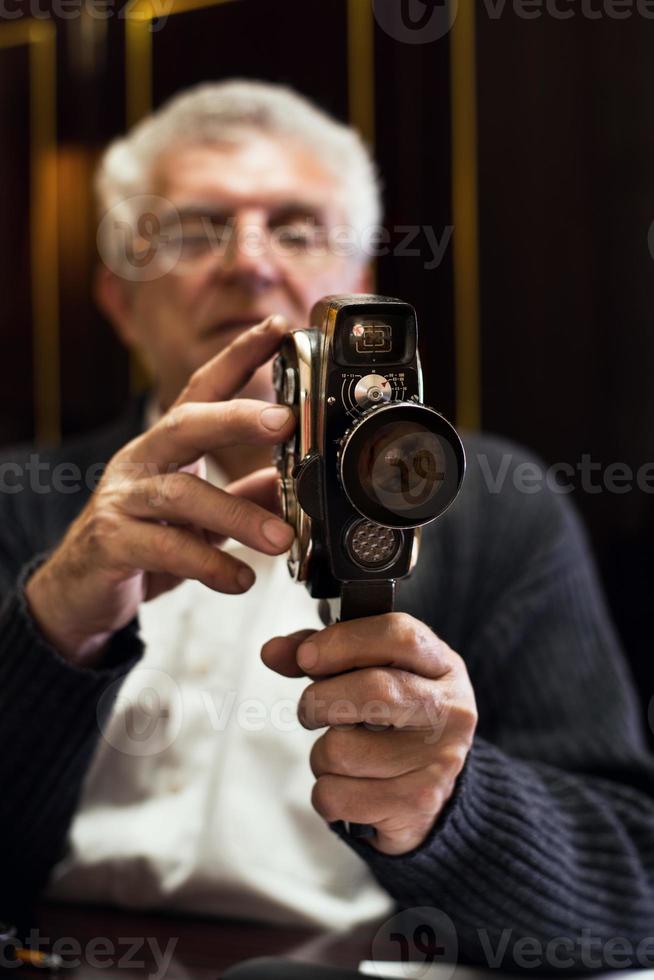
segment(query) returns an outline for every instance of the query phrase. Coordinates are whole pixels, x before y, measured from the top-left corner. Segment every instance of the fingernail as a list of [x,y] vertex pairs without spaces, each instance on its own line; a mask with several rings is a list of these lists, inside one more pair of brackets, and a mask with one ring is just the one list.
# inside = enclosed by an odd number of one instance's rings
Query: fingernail
[[293,529],[287,524],[278,520],[272,519],[268,519],[262,526],[262,532],[266,539],[275,547],[289,547],[293,539],[294,535]]
[[287,325],[286,318],[281,315],[274,315],[268,317],[259,325],[253,328],[256,331],[263,333],[267,331],[271,328],[280,328]]
[[236,580],[239,586],[244,592],[251,588],[255,581],[256,576],[252,569],[248,566],[242,565],[238,570],[236,574]]
[[317,645],[311,642],[304,642],[298,649],[296,657],[298,665],[304,670],[310,670],[316,666],[319,658],[319,651]]
[[278,431],[291,420],[292,413],[290,409],[282,406],[266,408],[261,414],[261,422],[266,428],[272,431]]

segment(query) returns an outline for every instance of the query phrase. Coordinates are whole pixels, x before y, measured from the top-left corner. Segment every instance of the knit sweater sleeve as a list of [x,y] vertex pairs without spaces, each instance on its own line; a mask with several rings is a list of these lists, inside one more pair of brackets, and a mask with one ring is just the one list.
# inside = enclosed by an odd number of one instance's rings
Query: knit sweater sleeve
[[0,918],[26,927],[31,921],[31,908],[52,867],[61,857],[82,784],[100,734],[104,711],[108,711],[124,677],[142,654],[136,619],[112,637],[101,666],[93,669],[70,665],[41,635],[31,615],[24,594],[25,583],[46,554],[29,555],[35,542],[6,495],[1,503],[0,542],[0,786],[0,834],[5,842],[0,878]]
[[431,906],[452,920],[461,960],[486,965],[549,971],[654,965],[654,764],[646,749],[639,712],[626,665],[606,610],[582,529],[571,507],[560,495],[543,490],[539,498],[510,490],[499,500],[481,502],[476,513],[467,514],[479,550],[471,566],[492,562],[495,574],[476,578],[476,604],[470,596],[464,602],[471,624],[460,652],[468,663],[480,710],[479,729],[452,798],[422,844],[406,855],[381,855],[369,842],[349,838],[340,822],[331,826],[367,863],[377,879],[402,908]]

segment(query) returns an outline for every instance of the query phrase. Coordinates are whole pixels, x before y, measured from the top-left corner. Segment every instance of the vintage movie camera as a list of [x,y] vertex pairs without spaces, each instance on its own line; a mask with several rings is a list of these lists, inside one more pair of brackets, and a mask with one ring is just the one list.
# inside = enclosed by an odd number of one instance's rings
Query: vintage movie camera
[[310,327],[285,336],[274,366],[274,382],[279,402],[293,407],[298,421],[293,437],[277,449],[276,460],[280,475],[279,488],[284,518],[295,528],[296,535],[288,560],[290,574],[308,587],[312,596],[331,601],[332,618],[345,620],[392,611],[396,581],[408,575],[417,560],[418,528],[440,517],[457,496],[465,474],[465,453],[457,431],[441,414],[423,404],[422,376],[417,348],[416,311],[404,301],[375,295],[327,296],[313,307]]

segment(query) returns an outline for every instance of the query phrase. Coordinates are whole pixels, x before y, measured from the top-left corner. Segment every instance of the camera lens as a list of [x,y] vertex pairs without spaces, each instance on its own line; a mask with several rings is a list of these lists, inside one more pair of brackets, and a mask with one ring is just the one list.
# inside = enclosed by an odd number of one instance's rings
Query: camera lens
[[421,526],[440,516],[456,496],[463,478],[465,458],[461,442],[455,430],[438,412],[420,405],[405,403],[394,403],[372,410],[357,423],[344,439],[340,455],[341,481],[350,502],[362,516],[376,523],[395,528]]
[[372,435],[364,446],[358,460],[358,476],[362,487],[369,497],[379,500],[394,514],[421,513],[421,508],[427,507],[425,513],[429,513],[433,499],[442,488],[446,469],[445,454],[441,439],[423,426],[405,422],[390,422],[380,428]]

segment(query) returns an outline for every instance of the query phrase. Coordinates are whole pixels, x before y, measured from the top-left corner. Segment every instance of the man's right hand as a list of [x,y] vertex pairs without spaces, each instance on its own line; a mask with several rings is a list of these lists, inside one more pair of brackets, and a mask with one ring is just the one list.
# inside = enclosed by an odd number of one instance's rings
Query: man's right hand
[[232,486],[234,494],[214,487],[189,469],[208,451],[240,445],[272,446],[289,438],[295,426],[292,410],[258,401],[233,398],[259,367],[272,357],[288,327],[283,318],[273,317],[244,334],[194,374],[174,405],[151,429],[131,441],[111,459],[96,490],[55,551],[26,584],[26,597],[33,615],[43,634],[65,658],[82,665],[97,664],[111,635],[133,619],[141,603],[177,585],[182,579],[196,579],[217,592],[237,594],[247,591],[254,582],[253,570],[217,547],[225,538],[233,538],[268,555],[281,554],[291,546],[293,530],[268,508],[273,506],[275,471],[260,471]]

